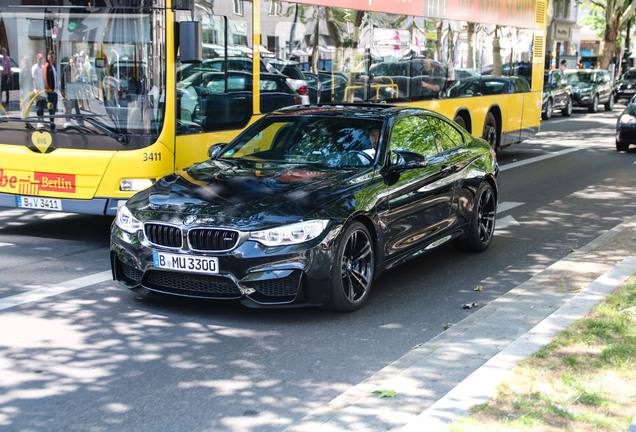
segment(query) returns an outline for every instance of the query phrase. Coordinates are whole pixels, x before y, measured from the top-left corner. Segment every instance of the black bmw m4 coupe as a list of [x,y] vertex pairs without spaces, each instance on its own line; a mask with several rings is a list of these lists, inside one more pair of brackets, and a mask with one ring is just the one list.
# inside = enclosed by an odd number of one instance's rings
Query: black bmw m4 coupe
[[111,232],[111,263],[114,278],[127,288],[195,298],[237,300],[252,307],[320,306],[339,311],[352,311],[361,307],[370,295],[373,280],[384,271],[450,241],[466,250],[485,251],[492,241],[495,228],[498,165],[494,151],[484,140],[474,137],[448,119],[432,111],[408,107],[342,104],[291,107],[266,115],[229,143],[210,147],[210,159],[159,179],[153,186],[136,194],[120,207]]

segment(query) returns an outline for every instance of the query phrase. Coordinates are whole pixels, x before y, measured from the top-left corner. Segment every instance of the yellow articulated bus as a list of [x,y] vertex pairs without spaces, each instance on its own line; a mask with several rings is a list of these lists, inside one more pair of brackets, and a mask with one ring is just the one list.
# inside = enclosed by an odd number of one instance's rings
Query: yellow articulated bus
[[433,109],[456,121],[474,135],[482,136],[497,150],[533,135],[539,128],[542,89],[546,1],[514,0],[304,0],[293,2],[267,0],[210,2],[203,0],[152,0],[92,1],[81,7],[69,0],[28,2],[0,0],[0,46],[5,47],[12,63],[11,73],[2,82],[0,105],[0,206],[93,214],[115,215],[118,204],[164,175],[207,158],[210,145],[229,141],[259,116],[288,105],[363,102],[403,104]]

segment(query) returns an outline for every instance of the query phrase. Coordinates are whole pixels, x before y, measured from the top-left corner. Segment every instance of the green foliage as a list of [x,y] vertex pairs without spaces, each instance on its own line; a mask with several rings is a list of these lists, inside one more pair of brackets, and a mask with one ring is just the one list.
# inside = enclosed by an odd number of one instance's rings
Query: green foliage
[[498,387],[497,397],[471,409],[471,416],[453,424],[450,430],[457,431],[506,430],[530,431],[538,430],[545,425],[552,425],[563,430],[595,430],[612,431],[627,430],[633,416],[632,404],[636,399],[634,391],[636,380],[636,294],[636,279],[632,280],[604,299],[586,318],[579,320],[524,362],[518,369],[518,373]]
[[380,390],[374,390],[374,394],[375,393],[379,395],[378,397],[380,398],[387,397],[395,397],[396,395],[395,391],[390,389],[384,389]]
[[578,20],[578,24],[588,26],[592,28],[596,33],[599,38],[602,37],[605,30],[605,8],[601,7],[598,3],[606,4],[606,0],[598,0],[600,1],[595,3],[587,1],[583,2],[579,2],[579,6],[584,9],[590,12],[590,14]]

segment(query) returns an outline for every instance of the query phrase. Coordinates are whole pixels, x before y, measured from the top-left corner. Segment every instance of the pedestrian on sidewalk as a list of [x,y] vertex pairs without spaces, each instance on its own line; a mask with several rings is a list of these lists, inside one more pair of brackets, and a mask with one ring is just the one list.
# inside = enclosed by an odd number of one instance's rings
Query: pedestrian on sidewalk
[[[5,105],[8,105],[10,101],[11,72],[11,60],[8,54],[6,47],[1,47],[2,59],[2,74],[1,81],[2,79],[1,90],[6,92],[6,98]],[[0,100],[1,98],[1,91],[0,93]]]
[[[31,71],[32,78],[34,91],[36,92],[37,98],[35,102],[36,106],[36,113],[40,120],[43,120],[44,110],[46,103],[46,98],[43,93],[45,89],[43,55],[41,52],[36,55],[36,63],[32,66]],[[41,123],[38,123],[38,127],[42,127]]]
[[51,117],[50,122],[51,128],[54,129],[55,125],[53,116],[55,115],[57,107],[57,101],[58,97],[57,92],[58,88],[57,81],[58,80],[57,71],[55,65],[55,54],[53,51],[49,51],[47,55],[47,61],[44,66],[44,79],[47,92],[46,96],[47,98],[47,106]]

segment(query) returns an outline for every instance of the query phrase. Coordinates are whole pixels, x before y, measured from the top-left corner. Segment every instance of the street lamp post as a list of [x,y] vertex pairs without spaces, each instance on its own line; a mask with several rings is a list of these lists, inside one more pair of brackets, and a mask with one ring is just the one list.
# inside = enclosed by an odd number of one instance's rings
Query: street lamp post
[[629,58],[632,56],[631,43],[629,40],[629,34],[631,33],[632,25],[632,20],[631,17],[627,23],[627,36],[625,36],[625,51],[623,51],[623,62],[622,73],[627,72],[630,66],[629,62]]
[[626,33],[625,44],[625,48],[623,54],[621,73],[625,72],[629,69],[630,65],[631,49],[630,35],[631,31],[631,18],[627,21]]

